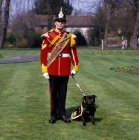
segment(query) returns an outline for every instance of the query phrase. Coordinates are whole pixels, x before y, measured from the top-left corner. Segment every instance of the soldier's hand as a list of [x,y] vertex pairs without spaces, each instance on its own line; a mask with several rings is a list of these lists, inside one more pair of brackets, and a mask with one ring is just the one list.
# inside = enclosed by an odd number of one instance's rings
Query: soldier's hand
[[49,75],[46,71],[44,74],[43,72],[43,76],[47,79],[49,79]]
[[75,75],[78,71],[79,70],[79,66],[77,65],[75,66],[74,66],[71,72],[71,75]]
[[76,73],[76,71],[72,70],[71,73],[71,75],[75,75]]

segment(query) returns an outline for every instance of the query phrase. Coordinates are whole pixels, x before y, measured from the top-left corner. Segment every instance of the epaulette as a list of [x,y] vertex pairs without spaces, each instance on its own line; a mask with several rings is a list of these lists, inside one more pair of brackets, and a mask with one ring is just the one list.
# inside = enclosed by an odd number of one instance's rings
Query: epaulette
[[52,28],[51,30],[41,35],[41,38],[44,38],[42,37],[47,38],[51,38],[49,36],[49,32],[52,32],[53,30]]
[[68,35],[69,37],[70,35],[70,37],[75,39],[76,37],[76,35],[67,31],[66,31]]
[[41,38],[49,38],[48,32],[43,34],[42,33]]
[[76,38],[76,35],[71,33],[71,37],[74,38]]

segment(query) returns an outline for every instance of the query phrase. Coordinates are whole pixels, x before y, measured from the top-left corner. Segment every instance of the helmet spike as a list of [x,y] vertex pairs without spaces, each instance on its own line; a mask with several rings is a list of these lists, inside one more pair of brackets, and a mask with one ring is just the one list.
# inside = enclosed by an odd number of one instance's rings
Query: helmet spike
[[63,11],[62,7],[60,7],[60,11],[57,13],[55,18],[54,21],[62,21],[66,22],[66,16]]
[[58,17],[61,18],[63,18],[64,14],[63,13],[62,8],[61,6],[60,11]]

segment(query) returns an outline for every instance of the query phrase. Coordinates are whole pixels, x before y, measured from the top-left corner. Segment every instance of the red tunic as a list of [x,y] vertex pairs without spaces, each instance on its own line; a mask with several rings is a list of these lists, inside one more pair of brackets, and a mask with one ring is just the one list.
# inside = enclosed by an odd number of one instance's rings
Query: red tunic
[[75,71],[78,71],[78,66],[79,64],[78,57],[76,49],[75,35],[71,34],[70,38],[67,44],[63,50],[62,50],[61,54],[69,54],[70,57],[56,57],[56,58],[48,68],[47,65],[47,58],[49,54],[54,49],[55,49],[56,44],[58,43],[60,39],[63,35],[65,31],[63,32],[59,32],[56,30],[52,30],[48,32],[47,33],[42,35],[42,46],[40,54],[40,61],[41,63],[42,73],[47,72],[48,72],[49,75],[60,76],[67,76],[71,74],[71,63],[73,66]]

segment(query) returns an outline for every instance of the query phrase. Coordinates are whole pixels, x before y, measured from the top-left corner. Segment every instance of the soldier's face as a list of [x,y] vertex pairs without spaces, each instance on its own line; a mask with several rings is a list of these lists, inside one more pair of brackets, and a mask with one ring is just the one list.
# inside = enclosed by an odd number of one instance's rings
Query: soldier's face
[[56,21],[55,22],[56,29],[61,30],[65,27],[66,22]]

